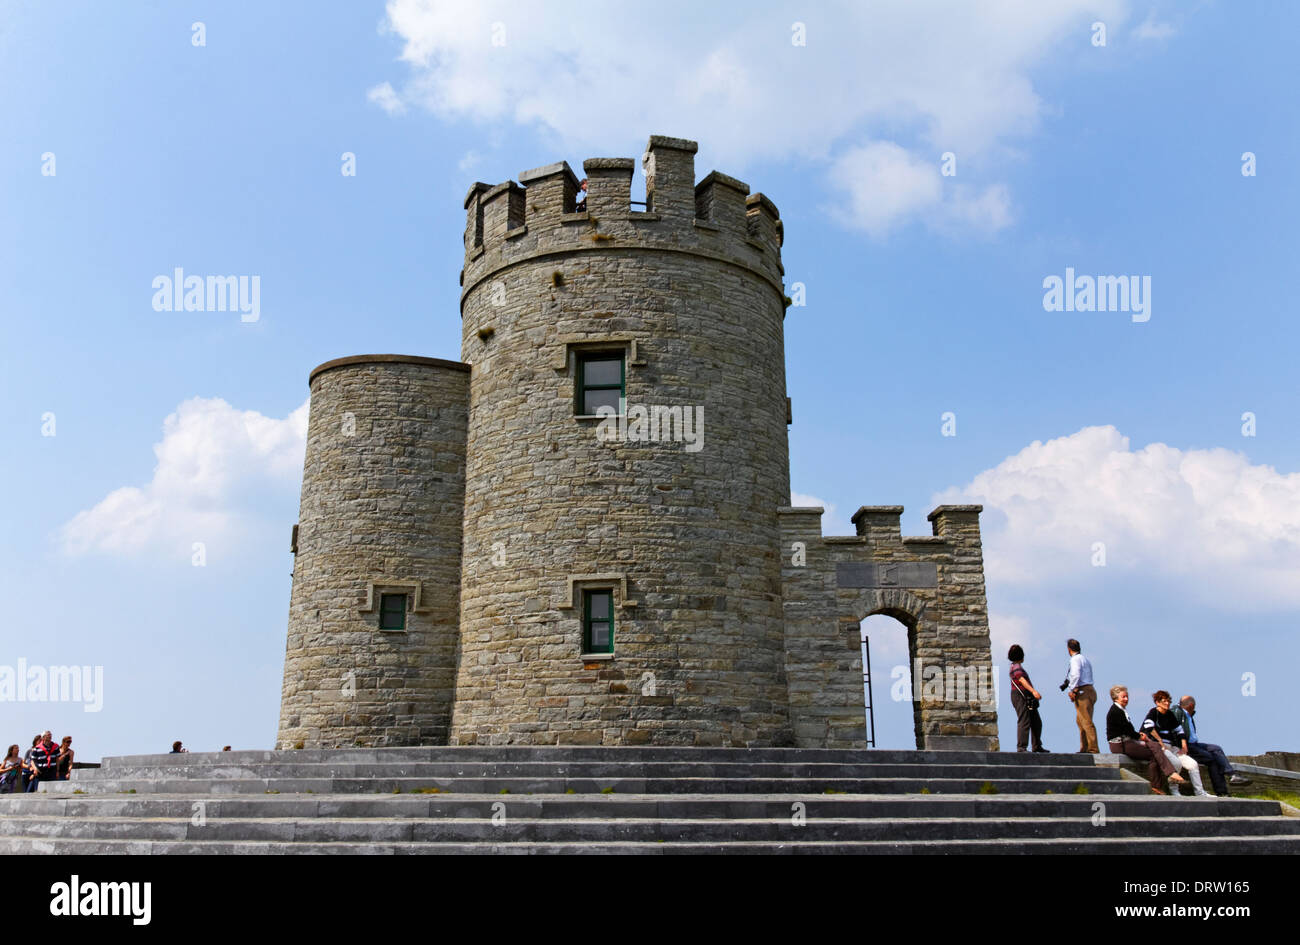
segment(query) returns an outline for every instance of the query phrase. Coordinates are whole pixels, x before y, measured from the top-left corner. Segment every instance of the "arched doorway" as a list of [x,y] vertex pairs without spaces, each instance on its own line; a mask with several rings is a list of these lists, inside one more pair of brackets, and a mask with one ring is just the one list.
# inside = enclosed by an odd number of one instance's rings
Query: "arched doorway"
[[[869,747],[891,749],[922,747],[920,731],[920,708],[912,688],[912,671],[916,649],[915,623],[905,615],[877,612],[863,618],[859,624],[863,653],[864,680],[863,695]],[[870,660],[871,679],[867,679],[868,651]]]

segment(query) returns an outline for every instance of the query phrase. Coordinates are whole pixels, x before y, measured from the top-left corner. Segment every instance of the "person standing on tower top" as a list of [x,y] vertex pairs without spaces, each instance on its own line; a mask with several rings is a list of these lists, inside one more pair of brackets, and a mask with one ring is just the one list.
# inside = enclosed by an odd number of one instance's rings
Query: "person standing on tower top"
[[1096,692],[1093,685],[1093,672],[1090,661],[1082,655],[1079,641],[1070,638],[1067,642],[1067,649],[1070,655],[1068,675],[1064,686],[1068,691],[1068,697],[1075,704],[1077,725],[1080,733],[1080,752],[1099,753],[1099,748],[1096,730],[1093,720],[1093,711],[1096,701]]
[[575,212],[582,212],[586,210],[586,203],[588,188],[588,178],[583,178],[580,182],[575,207]]

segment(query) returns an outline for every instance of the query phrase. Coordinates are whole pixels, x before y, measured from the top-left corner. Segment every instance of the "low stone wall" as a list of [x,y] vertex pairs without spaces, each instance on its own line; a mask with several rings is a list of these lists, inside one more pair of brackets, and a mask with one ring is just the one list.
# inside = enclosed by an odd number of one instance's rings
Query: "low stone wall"
[[[1232,793],[1236,795],[1262,793],[1271,790],[1300,795],[1300,767],[1290,769],[1277,766],[1280,761],[1300,765],[1300,754],[1290,753],[1269,753],[1259,756],[1228,756],[1238,774],[1250,778],[1251,784],[1233,787]],[[1111,758],[1120,757],[1119,765],[1122,769],[1144,779],[1146,775],[1146,765],[1123,756],[1110,755]],[[1208,772],[1202,771],[1203,784],[1207,790],[1212,790]],[[1183,795],[1193,795],[1193,790],[1189,782],[1180,790]],[[1104,753],[1099,759],[1107,758]]]

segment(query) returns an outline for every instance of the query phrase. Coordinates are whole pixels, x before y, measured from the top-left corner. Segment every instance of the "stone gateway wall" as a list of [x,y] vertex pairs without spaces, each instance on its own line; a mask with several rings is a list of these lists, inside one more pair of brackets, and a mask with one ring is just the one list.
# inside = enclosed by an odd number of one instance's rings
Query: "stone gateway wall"
[[857,537],[821,537],[821,508],[782,509],[787,662],[792,718],[798,747],[865,747],[860,621],[873,614],[891,615],[907,627],[912,667],[914,720],[918,748],[998,750],[995,685],[990,647],[978,518],[981,506],[948,505],[930,512],[933,536],[902,537],[900,525],[902,506],[861,507],[853,518]]

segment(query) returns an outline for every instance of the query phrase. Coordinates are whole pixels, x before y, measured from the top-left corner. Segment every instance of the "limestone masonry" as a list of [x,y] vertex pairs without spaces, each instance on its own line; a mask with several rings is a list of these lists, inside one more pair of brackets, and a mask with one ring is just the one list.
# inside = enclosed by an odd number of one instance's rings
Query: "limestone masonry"
[[579,208],[579,181],[566,162],[540,167],[496,186],[476,182],[467,193],[461,362],[402,355],[365,355],[329,361],[310,373],[311,404],[290,608],[278,746],[311,748],[454,744],[686,745],[856,747],[866,740],[858,622],[870,614],[889,613],[907,626],[912,656],[970,686],[918,688],[914,708],[918,747],[997,749],[996,705],[981,701],[973,680],[992,671],[977,506],[942,506],[932,511],[933,537],[901,537],[899,506],[864,506],[854,517],[856,537],[822,537],[820,509],[790,508],[781,221],[772,201],[716,170],[695,183],[695,142],[653,135],[643,160],[647,189],[644,208],[630,202],[634,160],[608,157],[584,161],[589,196]]

